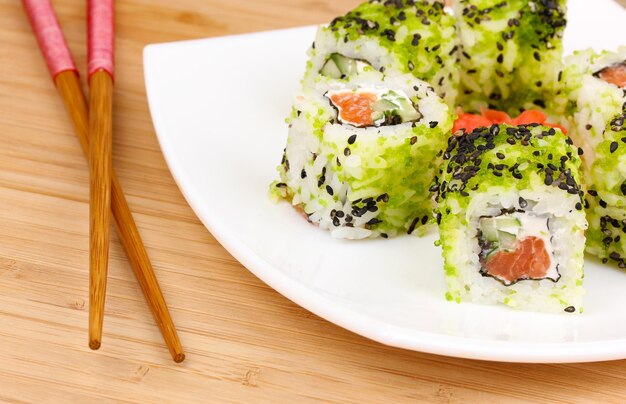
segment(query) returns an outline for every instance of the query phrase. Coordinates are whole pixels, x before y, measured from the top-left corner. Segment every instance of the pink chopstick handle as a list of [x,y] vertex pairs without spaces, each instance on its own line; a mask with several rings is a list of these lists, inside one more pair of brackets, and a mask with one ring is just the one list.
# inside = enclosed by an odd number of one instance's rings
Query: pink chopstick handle
[[53,79],[54,80],[59,73],[70,70],[78,72],[75,65],[61,29],[51,4],[49,0],[23,0],[23,5],[42,52],[48,68]]
[[106,70],[113,78],[114,74],[114,7],[113,0],[88,0],[88,71],[89,77],[98,70]]

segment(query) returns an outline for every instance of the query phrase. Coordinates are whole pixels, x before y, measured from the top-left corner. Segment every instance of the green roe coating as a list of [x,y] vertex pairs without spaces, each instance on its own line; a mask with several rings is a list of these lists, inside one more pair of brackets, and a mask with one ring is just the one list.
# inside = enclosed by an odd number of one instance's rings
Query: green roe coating
[[541,108],[551,113],[554,108],[551,103],[561,90],[560,73],[562,69],[562,36],[566,24],[565,13],[565,0],[539,0],[535,1],[519,0],[502,1],[498,0],[457,0],[455,4],[455,14],[460,17],[457,24],[461,43],[461,94],[459,102],[464,109],[469,112],[476,111],[483,107],[495,108],[516,116],[522,109]]
[[621,268],[626,268],[626,128],[624,124],[626,120],[626,103],[622,113],[610,121],[604,134],[604,139],[598,146],[596,150],[596,158],[591,169],[591,185],[588,191],[589,207],[587,211],[590,225],[587,237],[587,251],[601,258],[605,262],[609,261],[615,263]]
[[458,75],[455,64],[458,48],[455,35],[455,19],[444,11],[442,3],[432,0],[415,1],[411,0],[398,0],[396,1],[371,1],[363,3],[345,15],[335,18],[324,30],[329,31],[338,43],[349,43],[365,37],[376,42],[390,53],[394,62],[387,66],[373,66],[377,69],[387,70],[392,69],[402,73],[411,74],[433,86],[437,92],[451,106],[455,104]]
[[[417,228],[432,221],[433,201],[428,197],[430,184],[438,166],[435,156],[445,143],[446,133],[441,127],[451,126],[451,121],[434,128],[421,124],[411,127],[409,136],[381,135],[376,142],[362,142],[358,140],[351,144],[346,140],[342,143],[325,141],[322,130],[316,130],[315,134],[321,141],[320,147],[305,165],[313,166],[313,159],[322,157],[330,163],[325,173],[335,173],[341,182],[347,184],[350,190],[347,196],[353,210],[365,208],[367,198],[378,200],[377,206],[380,211],[377,222],[368,226],[370,230],[390,236],[405,233],[412,233]],[[349,156],[360,156],[363,170],[356,175],[346,168],[346,149],[350,150]],[[285,159],[279,167],[280,182],[289,183],[289,161]],[[315,126],[320,128],[332,117],[323,115],[316,119],[308,116],[301,116]],[[279,195],[289,200],[302,189],[283,188],[287,195]],[[306,205],[301,207],[306,215],[312,212]],[[333,195],[334,200],[342,202],[339,195]],[[321,172],[316,179],[323,177]],[[386,194],[387,198],[380,198]]]
[[553,128],[536,125],[511,126],[507,125],[494,125],[489,128],[479,128],[470,133],[449,137],[448,146],[443,155],[444,163],[434,185],[438,189],[439,215],[445,215],[450,207],[456,210],[467,208],[472,194],[486,192],[494,186],[517,190],[532,189],[539,184],[544,184],[552,187],[559,192],[582,195],[579,172],[580,158],[570,139],[559,130]]

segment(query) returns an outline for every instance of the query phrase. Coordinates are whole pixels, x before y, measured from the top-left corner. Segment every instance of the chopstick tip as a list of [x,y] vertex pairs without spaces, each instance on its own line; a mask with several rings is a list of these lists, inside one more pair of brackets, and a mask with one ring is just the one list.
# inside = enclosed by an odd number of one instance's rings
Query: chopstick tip
[[101,344],[102,343],[98,340],[91,340],[90,339],[89,344],[90,349],[94,350],[98,350],[100,348]]
[[184,353],[179,353],[175,355],[174,358],[173,358],[176,363],[182,363],[185,359],[186,358]]

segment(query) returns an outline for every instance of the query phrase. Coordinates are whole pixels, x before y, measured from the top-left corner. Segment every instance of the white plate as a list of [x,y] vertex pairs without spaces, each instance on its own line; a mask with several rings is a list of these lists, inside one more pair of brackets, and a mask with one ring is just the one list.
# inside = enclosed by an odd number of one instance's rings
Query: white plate
[[[420,239],[407,236],[389,240],[341,241],[307,223],[286,203],[273,205],[267,198],[268,184],[274,179],[286,137],[284,119],[290,111],[291,98],[297,87],[306,61],[305,51],[314,37],[314,27],[147,46],[144,52],[145,74],[149,102],[155,128],[164,154],[175,179],[196,214],[228,251],[264,282],[301,306],[334,323],[381,343],[431,353],[477,359],[528,362],[575,362],[626,358],[626,274],[588,260],[585,283],[588,292],[583,316],[554,315],[520,312],[501,307],[449,303],[444,298],[445,287],[440,250],[433,245],[436,235]],[[568,50],[587,46],[615,48],[626,35],[624,10],[610,1],[572,0],[566,43]]]

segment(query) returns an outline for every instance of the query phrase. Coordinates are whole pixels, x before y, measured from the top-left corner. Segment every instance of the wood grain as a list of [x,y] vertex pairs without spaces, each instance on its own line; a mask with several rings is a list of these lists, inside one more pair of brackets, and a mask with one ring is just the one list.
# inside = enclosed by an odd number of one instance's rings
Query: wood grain
[[[626,361],[567,365],[541,365],[494,363],[448,358],[386,347],[353,334],[315,316],[270,289],[234,260],[199,222],[182,197],[168,171],[155,138],[145,98],[140,51],[148,43],[233,34],[324,22],[357,4],[353,0],[262,0],[202,1],[130,0],[117,2],[116,82],[114,92],[114,164],[189,357],[182,365],[173,364],[147,308],[118,237],[112,233],[103,348],[93,353],[84,343],[88,293],[88,169],[71,124],[51,82],[19,2],[0,0],[0,196],[0,401],[19,402],[310,402],[316,400],[335,402],[622,402],[626,391]],[[53,1],[81,72],[85,72],[85,2],[78,0]]]
[[112,135],[113,81],[108,72],[101,70],[91,75],[89,82],[90,87],[89,98],[89,137],[90,141],[89,158],[90,182],[90,257],[89,268],[90,272],[88,345],[93,350],[99,349],[101,345],[107,278],[110,234],[112,150]]

